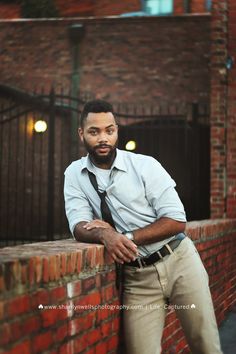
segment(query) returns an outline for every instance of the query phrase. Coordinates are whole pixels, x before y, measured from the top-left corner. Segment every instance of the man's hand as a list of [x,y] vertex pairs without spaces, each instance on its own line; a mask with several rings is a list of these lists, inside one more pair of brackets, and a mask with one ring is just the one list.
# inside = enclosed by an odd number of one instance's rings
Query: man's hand
[[108,223],[102,220],[97,219],[84,224],[83,228],[87,230],[99,229],[106,229],[102,231],[101,240],[113,259],[115,261],[122,264],[125,262],[129,262],[136,259],[138,253],[137,246],[125,236],[115,231],[115,229]]
[[114,230],[107,229],[102,236],[102,241],[104,245],[114,260],[115,261],[122,264],[125,262],[129,262],[133,260],[135,260],[138,255],[138,250],[136,245],[130,240],[125,236],[119,233]]
[[95,228],[106,228],[114,230],[114,228],[108,223],[104,221],[99,219],[96,219],[86,223],[83,227],[84,228],[87,230],[91,230]]

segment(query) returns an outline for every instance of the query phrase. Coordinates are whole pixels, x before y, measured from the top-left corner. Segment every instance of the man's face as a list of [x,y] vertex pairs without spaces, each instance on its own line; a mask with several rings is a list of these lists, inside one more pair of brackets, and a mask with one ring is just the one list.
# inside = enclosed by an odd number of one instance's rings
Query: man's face
[[87,117],[84,122],[84,127],[78,129],[79,135],[87,150],[94,164],[102,168],[110,168],[111,165],[115,157],[115,153],[118,141],[118,128],[113,115],[110,111],[106,113],[89,113]]

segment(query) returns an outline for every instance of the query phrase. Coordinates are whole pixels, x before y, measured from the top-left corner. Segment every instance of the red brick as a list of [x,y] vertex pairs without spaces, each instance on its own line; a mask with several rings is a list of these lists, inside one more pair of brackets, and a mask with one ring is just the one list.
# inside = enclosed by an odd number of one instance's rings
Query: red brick
[[47,332],[45,333],[39,334],[32,339],[32,344],[34,349],[34,353],[42,353],[43,350],[49,349],[49,348],[53,342],[53,337],[51,332]]
[[107,354],[107,348],[108,346],[106,342],[101,342],[103,343],[98,343],[95,348],[95,354]]
[[43,289],[38,289],[36,292],[32,293],[30,298],[31,302],[31,305],[32,309],[38,309],[38,307],[40,304],[44,305],[48,305],[50,303],[49,298],[49,294],[47,290]]
[[54,339],[56,342],[57,343],[63,341],[68,335],[68,325],[69,324],[65,323],[63,324],[56,329],[54,333]]
[[39,316],[33,315],[25,319],[24,320],[21,325],[22,329],[22,334],[23,336],[38,331],[41,327],[41,321]]
[[31,354],[30,343],[27,339],[26,341],[24,341],[13,347],[10,352],[12,354]]
[[77,253],[77,268],[76,270],[78,274],[81,272],[83,265],[83,252],[81,251]]
[[89,332],[87,340],[89,346],[92,345],[100,340],[102,337],[100,329],[93,329],[93,330]]
[[93,268],[96,266],[96,251],[97,251],[95,247],[90,247],[86,249],[86,253],[85,257],[86,267]]
[[28,312],[30,308],[30,299],[29,295],[23,295],[18,297],[13,299],[14,300],[9,300],[7,304],[6,303],[7,313],[10,318],[11,317],[17,316],[17,315]]
[[6,317],[5,308],[5,302],[0,301],[0,320],[4,319]]
[[100,327],[100,329],[101,333],[104,338],[108,337],[111,332],[112,326],[112,322],[110,321],[108,322],[102,323]]
[[56,308],[55,309],[51,309],[41,310],[40,314],[41,316],[42,322],[42,326],[44,327],[48,327],[53,325],[58,322],[59,313],[61,310]]
[[96,354],[95,350],[96,350],[94,347],[89,350],[85,352],[87,353],[85,354]]
[[67,291],[66,292],[66,288],[65,286],[62,286],[58,287],[51,289],[49,294],[50,294],[51,303],[56,303],[61,301],[62,300],[66,299]]
[[88,341],[89,333],[88,335],[87,333],[77,338],[75,338],[74,343],[74,351],[75,353],[79,353],[86,349],[88,346]]
[[1,323],[0,330],[0,346],[2,346],[8,343],[9,343],[9,342],[11,338],[10,327],[7,323],[3,323],[2,325]]
[[71,253],[67,255],[67,274],[75,273],[76,269],[76,263],[77,257],[77,253]]
[[21,319],[17,319],[9,323],[10,330],[11,334],[11,342],[15,342],[20,338],[21,338],[23,334],[22,331],[22,327],[21,325],[22,321]]
[[44,328],[45,327],[51,326],[57,323],[58,323],[58,321],[67,319],[67,310],[65,309],[56,308],[54,309],[49,309],[43,310],[40,312],[42,320],[42,324]]
[[51,281],[56,280],[57,266],[56,255],[50,255],[49,258],[49,280]]
[[8,261],[5,267],[4,276],[4,282],[7,290],[10,290],[14,288],[19,281],[20,277],[20,265],[18,260],[13,260],[15,261]]
[[110,310],[107,308],[103,308],[105,309],[98,309],[97,314],[97,318],[98,324],[101,320],[102,321],[108,318],[110,314]]
[[114,285],[112,284],[108,286],[104,288],[103,287],[101,292],[102,294],[102,302],[105,302],[106,303],[113,299],[114,293]]
[[75,353],[74,348],[74,341],[70,341],[66,343],[65,343],[60,346],[58,350],[58,354],[73,354]]
[[117,349],[118,343],[118,337],[117,335],[113,335],[108,341],[108,351],[115,350]]
[[67,275],[66,274],[66,267],[67,255],[63,253],[64,254],[60,254],[60,272],[61,276]]
[[35,279],[36,283],[40,283],[42,278],[42,258],[40,256],[36,256],[35,258],[34,256],[35,262]]
[[93,327],[95,318],[94,315],[94,313],[88,313],[86,316],[77,318],[71,319],[68,324],[68,335],[71,336],[84,332],[89,329]]
[[49,259],[45,257],[43,259],[43,280],[44,282],[48,282],[49,280]]
[[94,289],[95,289],[96,282],[95,284],[96,279],[95,276],[92,276],[82,280],[82,293],[86,294],[90,291]]
[[96,292],[80,298],[75,303],[75,305],[81,305],[79,306],[88,305],[95,306],[100,304],[101,302],[101,298],[100,293]]
[[78,281],[72,281],[74,282],[67,283],[67,294],[69,298],[72,298],[80,295],[81,293],[81,280],[76,280]]
[[29,283],[30,285],[34,284],[35,278],[35,258],[30,258],[29,261]]

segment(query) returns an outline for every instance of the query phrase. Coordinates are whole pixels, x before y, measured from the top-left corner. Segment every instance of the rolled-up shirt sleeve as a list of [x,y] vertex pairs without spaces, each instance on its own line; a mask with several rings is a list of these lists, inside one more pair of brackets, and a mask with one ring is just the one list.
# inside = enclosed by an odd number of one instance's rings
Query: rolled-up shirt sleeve
[[69,225],[70,230],[73,236],[74,229],[77,223],[84,221],[89,221],[93,220],[93,214],[92,209],[87,198],[79,186],[74,175],[67,169],[65,172],[64,188],[65,210]]
[[155,210],[157,218],[166,217],[173,219],[177,221],[186,222],[186,216],[185,212],[184,207],[175,189],[176,183],[158,161],[150,157],[149,164],[149,169],[144,169],[145,173],[144,180],[145,182],[146,196],[149,202]]

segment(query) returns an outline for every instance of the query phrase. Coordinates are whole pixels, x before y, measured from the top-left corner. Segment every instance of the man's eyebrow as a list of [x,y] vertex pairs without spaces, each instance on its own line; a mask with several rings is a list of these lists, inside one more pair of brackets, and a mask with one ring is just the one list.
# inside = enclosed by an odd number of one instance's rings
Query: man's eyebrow
[[[99,129],[101,128],[92,126],[87,129],[97,130],[101,130]],[[117,126],[115,125],[117,124],[112,124],[104,128],[107,129],[113,127]]]

